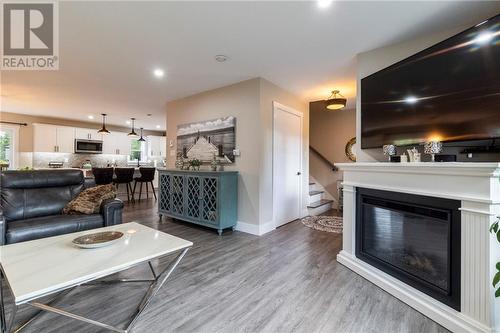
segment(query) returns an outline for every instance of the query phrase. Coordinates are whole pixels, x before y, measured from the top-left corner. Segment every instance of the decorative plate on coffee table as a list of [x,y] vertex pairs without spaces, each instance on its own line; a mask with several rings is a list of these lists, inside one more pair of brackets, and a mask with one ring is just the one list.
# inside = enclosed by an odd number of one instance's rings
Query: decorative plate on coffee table
[[109,231],[105,232],[100,232],[84,235],[76,238],[71,242],[75,245],[79,247],[88,249],[97,248],[108,246],[118,241],[124,235],[122,232],[114,231]]

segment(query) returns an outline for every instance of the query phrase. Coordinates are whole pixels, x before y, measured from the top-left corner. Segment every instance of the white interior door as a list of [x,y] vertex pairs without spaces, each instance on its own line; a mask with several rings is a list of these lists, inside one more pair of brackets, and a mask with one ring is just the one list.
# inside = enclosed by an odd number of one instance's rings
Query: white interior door
[[277,227],[300,218],[302,190],[301,191],[302,177],[302,114],[298,112],[274,102],[274,123],[273,146],[273,198],[274,220]]

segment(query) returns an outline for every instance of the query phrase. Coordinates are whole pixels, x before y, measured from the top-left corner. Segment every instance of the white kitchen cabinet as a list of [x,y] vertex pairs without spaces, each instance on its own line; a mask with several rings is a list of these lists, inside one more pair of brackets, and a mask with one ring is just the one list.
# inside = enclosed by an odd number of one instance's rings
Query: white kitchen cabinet
[[137,138],[131,138],[126,134],[128,133],[117,132],[117,136],[118,140],[117,144],[118,154],[121,155],[130,155],[131,151],[131,140],[137,140]]
[[42,124],[33,124],[33,148],[34,152],[57,152],[57,133],[56,126],[52,125]]
[[158,155],[166,159],[167,153],[167,149],[166,136],[161,136],[159,140],[160,141],[160,145],[159,149],[160,155]]
[[148,153],[147,155],[150,157],[158,156],[160,147],[159,137],[150,135],[150,136],[147,137],[148,147],[147,149]]
[[74,153],[74,139],[75,141],[74,132],[74,128],[72,127],[61,126],[57,126],[56,129],[57,152],[66,153]]
[[46,124],[33,124],[34,131],[33,132],[33,148],[34,152],[49,152],[74,153],[74,127],[58,126]]
[[127,136],[127,133],[117,132],[111,132],[111,133],[103,136],[103,154],[126,155],[130,155],[130,137]]
[[98,134],[96,129],[80,128],[75,128],[75,138],[77,139],[90,140],[103,140],[103,135],[99,133]]
[[153,157],[165,157],[166,155],[166,137],[162,136],[148,136],[148,156]]

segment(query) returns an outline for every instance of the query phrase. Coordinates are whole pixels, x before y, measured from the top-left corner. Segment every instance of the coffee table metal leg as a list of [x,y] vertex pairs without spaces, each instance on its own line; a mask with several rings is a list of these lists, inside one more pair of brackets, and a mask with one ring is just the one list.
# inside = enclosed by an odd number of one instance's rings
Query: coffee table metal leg
[[3,274],[1,270],[0,271],[0,332],[5,332],[6,330],[6,321],[5,312],[4,301],[3,282],[4,284]]
[[[22,325],[15,331],[16,333],[22,330],[38,316],[43,311],[51,312],[60,315],[84,322],[119,333],[128,333],[136,323],[142,313],[149,304],[153,297],[155,296],[178,265],[189,249],[190,248],[186,248],[159,274],[156,273],[150,261],[148,264],[155,278],[154,280],[124,280],[102,281],[100,282],[109,283],[152,281],[152,282],[133,316],[125,329],[122,329],[84,317],[50,306],[55,300],[60,298],[60,295],[47,304],[40,303],[35,301],[27,303],[41,311]],[[6,332],[9,333],[14,321],[17,308],[16,306],[7,326]],[[72,287],[68,292],[73,289]]]
[[[38,312],[37,312],[29,319],[15,329],[14,333],[20,332],[35,320],[41,315],[44,311],[40,309]],[[68,289],[60,293],[49,302],[48,301],[47,305],[50,306],[55,303],[55,302],[75,289],[77,287],[73,287],[73,288]]]
[[5,332],[10,333],[12,330],[13,324],[15,320],[16,315],[18,308],[18,306],[14,306],[8,323],[6,328]]
[[[139,317],[144,310],[149,304],[152,299],[163,285],[178,265],[189,249],[190,248],[186,248],[179,254],[177,258],[160,273],[155,280],[151,285],[145,295],[138,308],[136,313],[130,322],[127,327],[127,332],[131,329],[136,322]],[[153,269],[151,265],[151,269]]]

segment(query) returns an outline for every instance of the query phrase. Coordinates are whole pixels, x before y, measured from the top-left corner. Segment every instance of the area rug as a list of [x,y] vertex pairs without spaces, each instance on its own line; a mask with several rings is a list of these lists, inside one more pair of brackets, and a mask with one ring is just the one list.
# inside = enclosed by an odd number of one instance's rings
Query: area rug
[[342,217],[332,216],[308,216],[300,220],[304,225],[311,228],[322,231],[336,233],[342,233],[343,226],[343,222]]

